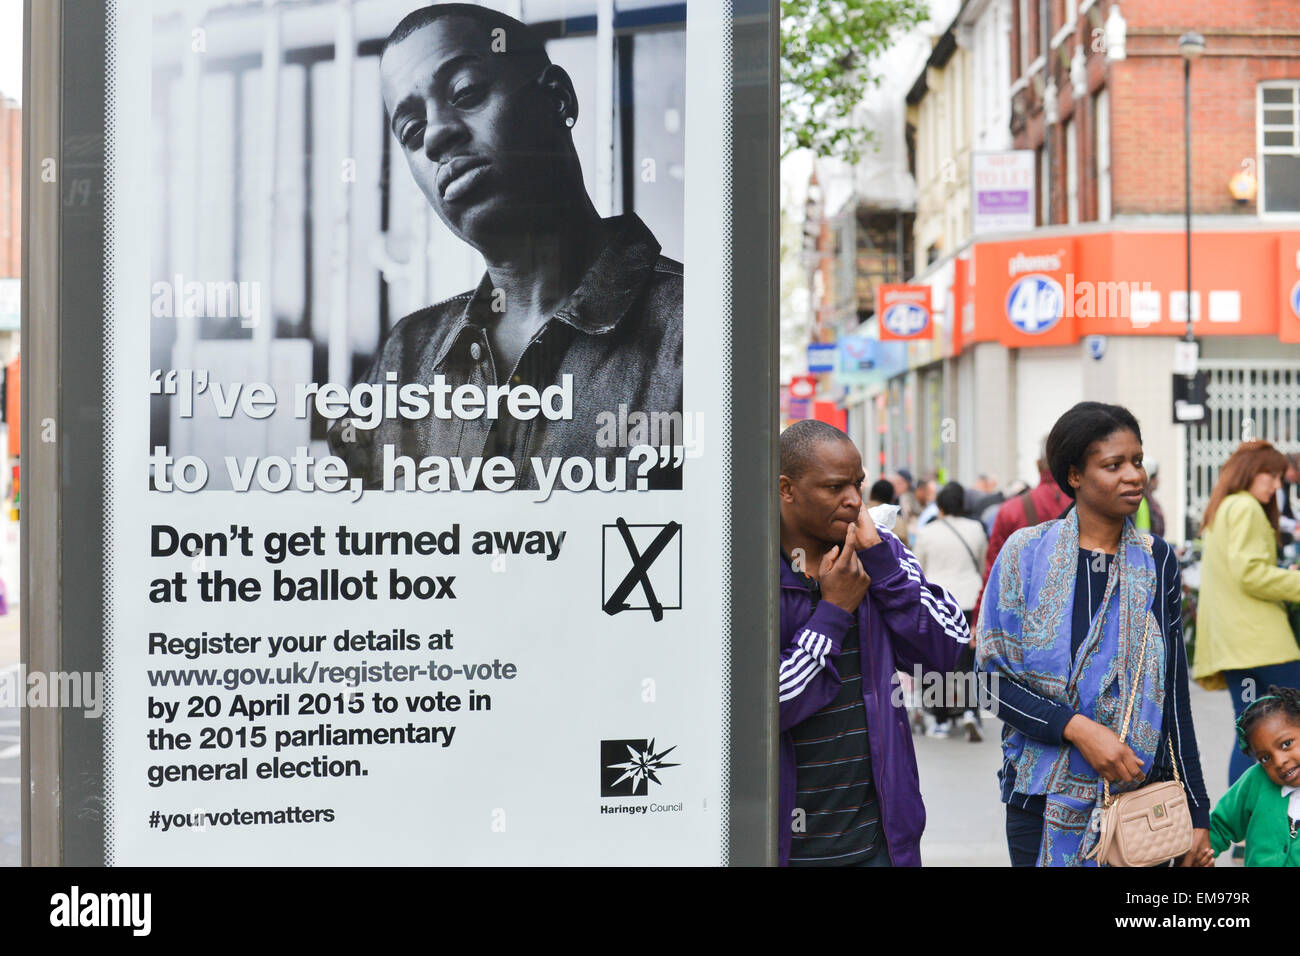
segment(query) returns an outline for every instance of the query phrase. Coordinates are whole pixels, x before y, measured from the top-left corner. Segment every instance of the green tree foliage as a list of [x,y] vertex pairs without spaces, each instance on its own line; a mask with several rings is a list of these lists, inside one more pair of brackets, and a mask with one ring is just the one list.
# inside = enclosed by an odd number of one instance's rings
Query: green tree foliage
[[869,86],[880,82],[868,69],[871,59],[887,48],[896,31],[909,28],[929,18],[927,0],[782,0],[781,104],[782,108],[782,157],[800,148],[813,150],[818,156],[838,158],[853,163],[872,138],[872,131],[852,126],[850,116]]

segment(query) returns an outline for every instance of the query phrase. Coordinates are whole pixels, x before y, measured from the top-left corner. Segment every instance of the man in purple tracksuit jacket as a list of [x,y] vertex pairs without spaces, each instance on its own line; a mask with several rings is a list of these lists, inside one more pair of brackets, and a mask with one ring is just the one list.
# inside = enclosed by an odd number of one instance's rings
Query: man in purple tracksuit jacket
[[919,843],[926,820],[908,720],[895,677],[895,671],[951,672],[971,635],[959,605],[944,589],[925,580],[917,560],[895,535],[877,526],[862,510],[860,487],[865,478],[858,451],[844,433],[817,420],[794,423],[781,437],[780,733],[779,863],[794,866],[919,866]]

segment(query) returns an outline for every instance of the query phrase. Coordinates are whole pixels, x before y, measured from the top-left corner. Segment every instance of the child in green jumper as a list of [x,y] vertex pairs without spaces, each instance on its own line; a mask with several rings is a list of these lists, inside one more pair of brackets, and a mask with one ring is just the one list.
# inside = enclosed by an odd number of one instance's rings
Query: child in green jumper
[[1245,866],[1300,866],[1300,695],[1300,689],[1270,687],[1268,695],[1258,699],[1245,710],[1238,722],[1238,741],[1243,750],[1257,761],[1229,790],[1214,808],[1211,817],[1211,845],[1216,856],[1233,843],[1245,839]]

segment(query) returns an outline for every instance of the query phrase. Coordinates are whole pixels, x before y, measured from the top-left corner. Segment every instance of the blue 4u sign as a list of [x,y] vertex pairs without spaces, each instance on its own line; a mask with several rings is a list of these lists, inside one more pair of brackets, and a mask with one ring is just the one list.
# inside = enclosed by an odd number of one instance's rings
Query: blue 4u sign
[[916,303],[900,302],[890,306],[885,310],[882,320],[884,327],[895,335],[911,337],[921,334],[930,324],[930,312]]
[[1016,281],[1009,291],[1006,304],[1007,318],[1015,328],[1025,333],[1034,334],[1045,332],[1057,324],[1064,314],[1064,293],[1060,284],[1050,277],[1039,274],[1030,274]]

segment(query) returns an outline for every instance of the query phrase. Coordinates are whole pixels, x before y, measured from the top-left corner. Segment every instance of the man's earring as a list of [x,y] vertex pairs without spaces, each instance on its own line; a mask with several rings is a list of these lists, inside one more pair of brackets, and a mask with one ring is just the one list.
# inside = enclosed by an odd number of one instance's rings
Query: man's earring
[[574,127],[576,122],[575,118],[571,116],[566,116],[564,122],[566,127],[570,129]]

